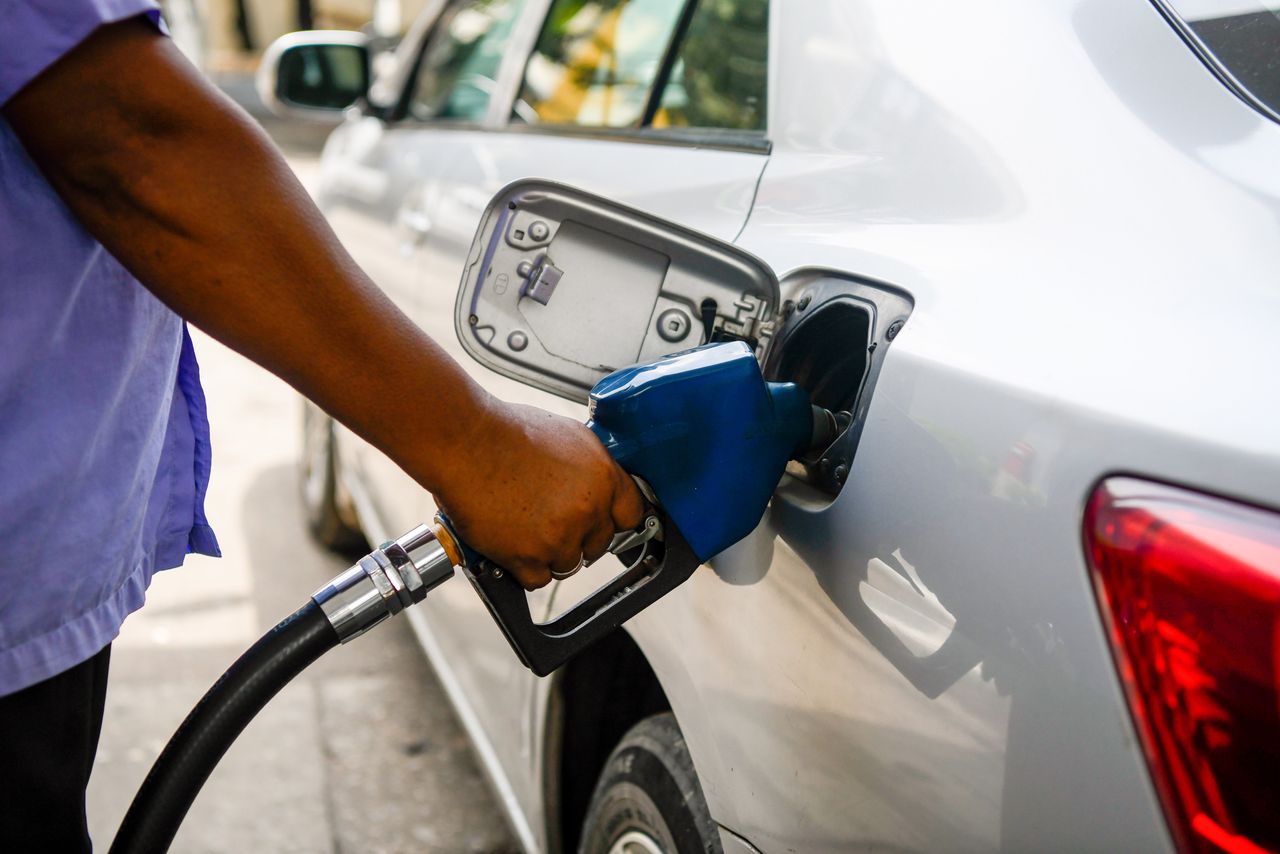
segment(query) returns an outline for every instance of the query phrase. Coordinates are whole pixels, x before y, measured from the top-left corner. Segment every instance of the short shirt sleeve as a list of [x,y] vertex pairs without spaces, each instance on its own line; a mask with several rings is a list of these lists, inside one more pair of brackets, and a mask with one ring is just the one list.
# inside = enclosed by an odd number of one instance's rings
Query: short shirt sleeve
[[0,79],[0,105],[4,104],[38,75],[74,48],[100,26],[144,14],[160,31],[164,31],[158,4],[153,0],[0,0]]

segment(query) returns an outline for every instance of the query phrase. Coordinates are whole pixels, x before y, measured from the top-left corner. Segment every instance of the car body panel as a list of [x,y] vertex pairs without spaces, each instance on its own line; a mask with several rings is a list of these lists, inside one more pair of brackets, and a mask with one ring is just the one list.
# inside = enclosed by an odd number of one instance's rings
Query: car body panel
[[[583,409],[484,371],[461,354],[452,329],[454,288],[479,215],[493,192],[515,177],[560,180],[736,242],[770,264],[786,286],[810,267],[847,272],[903,288],[915,301],[912,316],[885,356],[848,484],[834,501],[788,477],[757,531],[627,626],[655,670],[684,732],[714,818],[759,850],[1167,850],[1172,846],[1121,691],[1084,562],[1079,519],[1088,493],[1102,475],[1126,471],[1264,505],[1280,506],[1280,386],[1268,373],[1280,360],[1280,339],[1266,325],[1280,315],[1280,129],[1226,91],[1146,0],[1001,1],[981,8],[920,0],[813,0],[772,6],[769,156],[502,129],[450,128],[349,120],[326,149],[324,202],[345,243],[409,313],[495,394],[583,418]],[[467,585],[444,585],[415,621],[503,792],[526,847],[543,848],[542,740],[548,682],[523,672]],[[354,476],[392,534],[432,510],[419,489],[363,455]],[[431,223],[424,238],[393,263],[387,236],[407,203]],[[592,586],[584,574],[534,598],[538,609],[559,608]],[[351,201],[371,185],[371,204]]]
[[[833,850],[860,847],[987,849],[1149,850],[1170,844],[1121,695],[1083,561],[1079,512],[1094,482],[1109,471],[1133,471],[1271,505],[1280,504],[1280,405],[1256,369],[1280,358],[1275,337],[1239,326],[1246,317],[1278,317],[1275,169],[1280,160],[1280,131],[1223,90],[1146,3],[997,4],[976,27],[971,10],[942,4],[816,3],[779,21],[772,156],[740,244],[782,273],[813,264],[891,281],[914,295],[914,314],[887,354],[848,487],[827,507],[795,482],[782,486],[765,525],[747,542],[711,563],[724,584],[703,576],[687,587],[683,618],[639,620],[634,633],[653,661],[664,637],[681,637],[678,680],[658,666],[664,685],[697,685],[693,695],[668,690],[697,760],[714,816],[765,850]],[[1150,80],[1114,59],[1118,46],[1143,58]],[[1032,460],[1015,476],[1001,469],[1014,451]],[[1033,80],[1011,81],[1010,68],[1033,69]],[[707,717],[681,707],[741,710]]]

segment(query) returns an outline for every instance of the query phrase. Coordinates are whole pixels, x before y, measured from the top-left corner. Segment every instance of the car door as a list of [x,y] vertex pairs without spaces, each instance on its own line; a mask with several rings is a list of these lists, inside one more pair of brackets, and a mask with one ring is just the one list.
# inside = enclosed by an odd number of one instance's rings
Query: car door
[[[325,152],[326,210],[340,236],[361,264],[408,314],[494,394],[583,420],[584,408],[533,390],[477,366],[458,346],[452,319],[457,282],[481,212],[495,191],[515,178],[534,175],[570,183],[646,209],[727,240],[742,228],[767,155],[761,97],[750,104],[738,123],[749,127],[698,128],[701,117],[686,110],[682,49],[699,4],[673,0],[454,0],[445,4],[416,50],[400,102],[390,115],[354,118],[336,132]],[[501,764],[500,781],[527,815],[536,810],[539,788],[529,757],[533,683],[467,585],[444,585],[430,598],[417,625],[486,760]],[[429,495],[366,446],[358,452],[362,518],[373,537],[393,534],[433,513]],[[760,0],[743,32],[748,48],[743,73],[763,87],[763,57],[753,65],[750,51],[763,52],[766,3]],[[536,614],[550,607],[553,589],[530,596]],[[448,417],[424,404],[422,417]],[[696,344],[694,322],[683,332]]]
[[[419,109],[420,128],[407,125],[399,130],[421,154],[422,213],[431,225],[423,243],[426,261],[420,266],[418,321],[489,389],[502,398],[533,404],[584,421],[585,408],[496,375],[476,365],[457,345],[452,313],[458,280],[482,211],[495,192],[510,181],[530,175],[560,181],[622,201],[724,239],[732,239],[744,225],[753,192],[767,158],[762,103],[753,104],[746,131],[730,128],[702,132],[682,111],[682,37],[698,4],[660,0],[613,0],[588,3],[558,0],[530,4],[492,91],[488,120],[478,126],[432,124],[475,95],[468,69],[420,76],[410,97],[410,114]],[[433,633],[463,692],[476,703],[476,714],[527,811],[537,810],[540,787],[529,758],[535,740],[530,728],[534,686],[471,590],[461,586],[442,590],[426,605]],[[745,35],[755,51],[764,51],[764,3],[759,3],[753,20],[758,26]],[[546,612],[557,595],[554,587],[529,596],[534,613]],[[697,342],[699,325],[691,318],[684,331],[691,345]],[[763,59],[745,73],[763,76]],[[436,89],[437,79],[452,80],[452,85]]]

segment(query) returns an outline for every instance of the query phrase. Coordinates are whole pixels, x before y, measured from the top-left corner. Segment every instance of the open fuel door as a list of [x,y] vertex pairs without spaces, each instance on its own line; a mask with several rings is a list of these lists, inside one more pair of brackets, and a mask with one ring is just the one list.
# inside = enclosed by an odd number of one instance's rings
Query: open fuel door
[[455,308],[456,333],[467,352],[485,366],[530,385],[585,404],[593,384],[616,369],[718,340],[744,340],[761,355],[773,330],[780,289],[774,274],[762,261],[732,245],[613,202],[564,185],[541,180],[519,180],[502,189],[487,207],[468,255]]

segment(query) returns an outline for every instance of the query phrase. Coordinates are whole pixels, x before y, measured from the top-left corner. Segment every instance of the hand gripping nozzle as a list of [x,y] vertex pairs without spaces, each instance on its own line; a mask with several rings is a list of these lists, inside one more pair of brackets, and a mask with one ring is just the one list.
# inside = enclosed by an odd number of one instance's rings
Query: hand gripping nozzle
[[511,574],[466,545],[442,515],[433,529],[424,525],[374,551],[316,593],[314,597],[344,642],[418,601],[460,566],[522,662],[538,675],[546,675],[684,582],[700,565],[756,528],[790,458],[798,458],[814,447],[825,447],[843,427],[838,417],[812,406],[805,391],[791,383],[765,382],[753,352],[742,342],[713,344],[614,372],[592,388],[588,425],[614,459],[637,481],[652,507],[639,527],[614,537],[609,550],[622,559],[624,569],[566,612],[546,622],[536,622],[524,590]]

